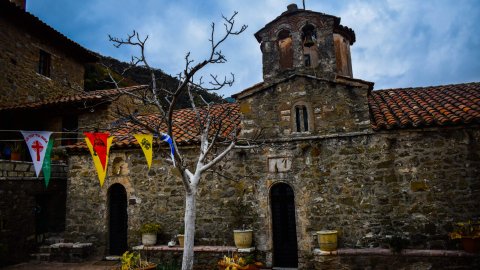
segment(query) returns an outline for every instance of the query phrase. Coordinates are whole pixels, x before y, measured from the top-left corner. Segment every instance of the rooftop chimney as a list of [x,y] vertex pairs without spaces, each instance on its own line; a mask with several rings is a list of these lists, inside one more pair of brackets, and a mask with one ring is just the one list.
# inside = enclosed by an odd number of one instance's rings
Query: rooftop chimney
[[15,5],[23,10],[27,9],[26,8],[26,0],[11,0],[9,1],[15,4]]

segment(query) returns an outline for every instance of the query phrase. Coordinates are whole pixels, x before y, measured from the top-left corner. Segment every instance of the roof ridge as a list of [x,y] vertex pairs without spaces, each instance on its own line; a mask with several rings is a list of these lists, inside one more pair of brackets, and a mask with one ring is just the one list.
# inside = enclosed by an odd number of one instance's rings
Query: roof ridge
[[386,91],[398,91],[411,90],[424,89],[431,88],[448,87],[465,85],[469,85],[476,84],[480,85],[480,82],[466,82],[464,83],[453,83],[441,85],[433,85],[425,86],[411,87],[393,88],[377,89],[373,90],[373,92]]
[[61,95],[43,100],[31,102],[25,102],[19,103],[15,105],[8,105],[4,107],[0,106],[0,110],[18,109],[27,108],[31,108],[40,107],[46,105],[54,104],[59,103],[65,103],[82,101],[82,99],[96,98],[97,99],[105,98],[113,95],[121,93],[121,91],[132,91],[141,89],[147,87],[146,85],[138,85],[136,86],[132,86],[121,88],[107,89],[90,91],[80,90],[83,91],[78,93],[67,95]]

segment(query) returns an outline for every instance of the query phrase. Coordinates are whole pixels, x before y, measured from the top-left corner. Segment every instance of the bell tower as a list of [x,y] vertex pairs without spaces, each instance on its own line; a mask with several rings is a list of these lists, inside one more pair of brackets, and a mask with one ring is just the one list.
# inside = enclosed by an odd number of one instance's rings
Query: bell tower
[[242,136],[251,138],[260,133],[267,138],[294,138],[353,132],[362,132],[370,130],[368,94],[373,88],[374,83],[353,78],[350,51],[350,47],[355,41],[355,34],[353,30],[340,24],[340,17],[298,8],[296,4],[290,4],[285,11],[258,31],[255,35],[262,51],[263,71],[263,81],[233,96],[239,101],[242,115]]
[[266,82],[283,78],[293,74],[304,74],[329,79],[333,79],[337,75],[353,78],[350,53],[350,47],[355,41],[355,34],[353,30],[340,24],[340,18],[326,14],[298,8],[296,4],[290,4],[285,12],[259,30],[255,35],[256,39],[260,43],[263,56],[263,77]]

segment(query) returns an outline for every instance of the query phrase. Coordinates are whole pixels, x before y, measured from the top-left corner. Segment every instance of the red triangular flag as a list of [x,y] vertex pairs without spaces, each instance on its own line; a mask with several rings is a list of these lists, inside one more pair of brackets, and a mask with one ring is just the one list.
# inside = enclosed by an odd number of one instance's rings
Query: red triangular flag
[[94,155],[98,156],[102,166],[104,170],[105,170],[107,159],[107,140],[109,136],[109,132],[101,133],[92,133],[84,132],[84,134],[89,140],[93,147]]

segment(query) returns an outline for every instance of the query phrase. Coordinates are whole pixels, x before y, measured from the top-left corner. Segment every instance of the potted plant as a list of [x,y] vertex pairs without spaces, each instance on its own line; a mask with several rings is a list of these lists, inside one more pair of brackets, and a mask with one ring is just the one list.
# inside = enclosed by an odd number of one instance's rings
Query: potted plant
[[452,239],[461,239],[464,250],[468,252],[477,253],[480,251],[480,221],[476,220],[474,221],[470,220],[467,222],[459,222],[454,225],[454,230],[448,235]]
[[242,270],[256,270],[261,269],[259,268],[264,266],[261,262],[257,262],[254,260],[253,255],[250,255],[245,257],[241,257],[236,254],[235,254],[231,257],[225,256],[220,260],[219,260],[217,264],[219,270],[231,270],[235,269]]
[[184,225],[182,225],[181,227],[180,225],[179,233],[177,235],[178,240],[180,247],[183,247],[184,245]]
[[338,231],[336,230],[322,230],[316,232],[318,242],[320,250],[325,251],[335,251],[337,248],[337,239]]
[[234,234],[234,238],[235,246],[239,249],[244,249],[249,248],[252,246],[253,238],[253,230],[251,229],[237,229],[233,230]]
[[21,159],[21,151],[22,149],[21,142],[14,142],[11,148],[11,153],[10,158],[11,160],[20,161]]
[[252,223],[256,216],[255,212],[253,211],[253,207],[249,204],[244,202],[242,197],[240,197],[233,201],[230,207],[231,207],[232,217],[232,222],[235,227],[233,231],[234,235],[234,241],[237,248],[242,249],[249,248],[252,246],[253,238],[253,230],[246,225]]
[[156,269],[157,265],[157,264],[144,260],[143,261],[139,252],[133,252],[127,251],[122,255],[121,260],[121,270],[151,270]]
[[151,245],[155,245],[157,241],[157,235],[161,230],[161,225],[157,223],[146,223],[141,226],[140,231],[140,232],[142,236],[142,244],[146,246]]

